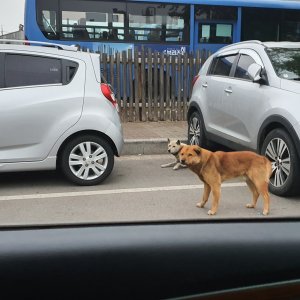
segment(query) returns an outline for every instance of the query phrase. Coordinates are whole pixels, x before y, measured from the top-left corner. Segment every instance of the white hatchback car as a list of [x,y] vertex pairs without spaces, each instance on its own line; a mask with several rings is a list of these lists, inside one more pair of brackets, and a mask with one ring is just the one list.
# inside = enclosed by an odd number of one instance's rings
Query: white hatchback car
[[297,193],[300,189],[299,185],[300,171],[300,43],[284,42],[271,42],[247,41],[224,47],[210,57],[204,64],[195,80],[188,112],[188,136],[190,143],[202,145],[209,140],[217,142],[235,149],[251,149],[266,155],[272,163],[272,173],[269,187],[272,193],[279,195],[291,195]]
[[114,156],[119,156],[124,143],[122,127],[117,109],[117,103],[109,86],[101,77],[99,55],[90,53],[80,52],[74,47],[43,43],[29,42],[31,45],[21,45],[16,41],[12,41],[8,44],[0,41],[0,172],[40,170],[49,170],[59,167],[68,179],[79,185],[92,185],[100,183],[111,173],[114,165]]

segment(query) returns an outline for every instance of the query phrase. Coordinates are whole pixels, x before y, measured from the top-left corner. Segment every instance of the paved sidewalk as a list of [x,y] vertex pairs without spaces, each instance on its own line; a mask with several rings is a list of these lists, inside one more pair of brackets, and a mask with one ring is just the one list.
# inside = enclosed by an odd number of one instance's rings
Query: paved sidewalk
[[123,123],[123,128],[125,143],[122,153],[122,155],[154,154],[167,154],[167,138],[175,138],[180,140],[186,143],[187,137],[187,121],[177,121],[171,122],[165,121],[163,122],[145,122],[135,123],[131,122]]

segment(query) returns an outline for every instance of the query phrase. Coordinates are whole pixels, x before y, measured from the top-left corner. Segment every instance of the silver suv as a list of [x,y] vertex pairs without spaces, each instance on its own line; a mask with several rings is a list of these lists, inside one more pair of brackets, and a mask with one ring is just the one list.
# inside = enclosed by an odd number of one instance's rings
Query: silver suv
[[223,48],[213,55],[207,60],[194,80],[194,85],[188,111],[188,139],[191,144],[207,145],[208,140],[220,143],[234,149],[251,149],[267,156],[272,163],[272,174],[269,187],[271,192],[278,195],[291,195],[299,192],[300,163],[300,43],[247,41],[231,45]]
[[8,45],[0,42],[0,172],[35,170],[49,170],[59,167],[68,179],[79,185],[92,185],[100,183],[111,173],[114,165],[114,156],[120,156],[123,144],[123,133],[117,109],[117,103],[109,85],[101,79],[99,55],[81,52],[74,47],[43,43],[28,42],[32,45],[21,45],[16,41],[11,41]]

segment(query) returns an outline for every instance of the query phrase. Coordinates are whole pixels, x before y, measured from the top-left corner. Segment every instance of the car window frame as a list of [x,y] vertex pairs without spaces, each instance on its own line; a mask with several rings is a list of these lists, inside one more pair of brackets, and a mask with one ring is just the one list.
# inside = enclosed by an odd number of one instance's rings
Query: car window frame
[[[216,76],[221,77],[228,78],[232,77],[232,72],[233,68],[236,64],[237,59],[239,56],[239,55],[238,51],[231,51],[229,52],[225,52],[215,56],[211,62],[207,72],[207,76]],[[234,56],[234,55],[236,56],[233,62],[228,76],[215,74],[212,73],[212,69],[214,65],[216,60],[222,57]]]
[[[8,51],[10,52],[6,52],[4,56],[4,88],[9,89],[13,89],[30,87],[45,86],[58,86],[63,85],[63,75],[62,68],[63,68],[62,64],[62,60],[60,57],[52,56],[47,56],[39,54],[28,53],[24,52],[20,52]],[[60,67],[60,73],[61,82],[57,83],[52,83],[36,84],[12,86],[7,86],[6,82],[5,73],[6,61],[7,55],[14,55],[30,57],[46,58],[51,59],[55,59],[59,61]]]
[[232,78],[238,80],[242,80],[244,81],[253,83],[254,82],[250,79],[240,78],[234,76],[236,71],[237,66],[240,58],[242,55],[247,55],[251,57],[254,61],[255,63],[259,64],[262,68],[262,70],[265,70],[265,68],[262,60],[260,56],[256,51],[252,49],[248,49],[244,48],[245,49],[240,49],[238,52],[238,58],[234,63],[234,65],[231,71]]
[[[8,51],[0,53],[0,62],[4,66],[2,72],[0,72],[0,89],[11,89],[30,88],[34,87],[55,86],[63,86],[67,85],[71,83],[75,77],[78,71],[79,67],[79,63],[71,58],[67,58],[53,55],[46,53],[43,54],[37,53],[17,51]],[[7,87],[5,84],[5,61],[6,55],[14,55],[27,56],[45,58],[55,59],[60,61],[61,75],[61,83],[50,83],[19,86],[11,87]],[[69,76],[69,72],[68,67],[76,68],[71,79]],[[1,78],[3,80],[3,84],[1,88]]]
[[253,82],[252,81],[249,77],[249,79],[247,78],[243,78],[237,77],[235,76],[238,65],[240,60],[242,56],[249,56],[254,62],[255,64],[256,62],[255,60],[251,55],[243,53],[239,53],[237,62],[236,63],[233,69],[232,75],[234,76],[231,76],[235,79],[247,81]]

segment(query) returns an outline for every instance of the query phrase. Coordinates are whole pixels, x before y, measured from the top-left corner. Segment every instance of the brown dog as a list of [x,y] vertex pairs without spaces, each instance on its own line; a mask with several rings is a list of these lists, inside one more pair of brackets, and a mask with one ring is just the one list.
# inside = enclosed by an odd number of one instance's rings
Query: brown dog
[[253,194],[253,198],[252,203],[245,206],[248,208],[255,208],[259,196],[261,193],[264,199],[263,215],[267,215],[269,212],[269,205],[270,199],[268,191],[268,184],[272,169],[270,161],[265,157],[249,151],[231,152],[220,152],[222,151],[213,152],[199,147],[199,146],[188,145],[182,147],[179,154],[180,162],[187,165],[191,170],[197,174],[200,179],[204,182],[204,190],[203,199],[196,206],[203,208],[208,200],[210,192],[212,191],[213,197],[212,207],[208,212],[209,215],[213,215],[217,212],[220,196],[221,183],[228,179],[236,177],[245,176],[247,184]]

